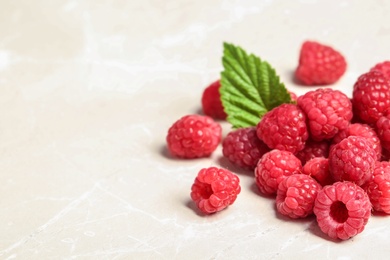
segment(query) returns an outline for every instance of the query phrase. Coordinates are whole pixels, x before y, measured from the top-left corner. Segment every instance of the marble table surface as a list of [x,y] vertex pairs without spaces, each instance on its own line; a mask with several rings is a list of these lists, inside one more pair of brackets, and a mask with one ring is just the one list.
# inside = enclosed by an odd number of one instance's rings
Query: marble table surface
[[[352,87],[358,76],[377,63],[390,58],[390,2],[385,0],[369,1],[343,0],[339,1],[223,0],[210,1],[170,0],[83,0],[19,1],[3,0],[0,11],[0,259],[369,259],[386,259],[390,251],[390,216],[373,215],[362,233],[350,240],[339,242],[328,239],[321,233],[313,217],[302,220],[289,220],[276,214],[273,199],[263,197],[257,192],[252,172],[243,172],[229,164],[222,156],[221,146],[208,158],[189,160],[174,159],[166,152],[165,137],[168,129],[173,122],[185,114],[201,113],[200,99],[204,88],[219,77],[221,72],[222,43],[226,41],[236,44],[268,61],[276,70],[287,87],[299,95],[315,88],[303,87],[294,82],[292,75],[297,64],[300,44],[309,39],[332,45],[344,54],[348,62],[347,73],[331,88],[338,89],[351,96]],[[211,166],[226,167],[240,175],[242,191],[233,205],[225,210],[210,216],[200,215],[189,198],[190,189],[198,170]],[[228,122],[221,122],[224,136],[232,129]]]

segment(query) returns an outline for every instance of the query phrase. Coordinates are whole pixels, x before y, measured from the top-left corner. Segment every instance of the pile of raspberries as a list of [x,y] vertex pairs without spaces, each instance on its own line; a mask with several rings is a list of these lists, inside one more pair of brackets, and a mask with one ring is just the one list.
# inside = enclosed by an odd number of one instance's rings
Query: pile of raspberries
[[[220,81],[216,81],[205,89],[201,100],[204,115],[187,115],[181,118],[169,128],[166,140],[168,149],[173,157],[190,159],[210,156],[221,142],[223,154],[230,162],[238,167],[254,173],[254,180],[261,194],[275,197],[277,212],[293,219],[306,217],[314,214],[321,230],[331,238],[345,240],[362,232],[373,210],[390,215],[390,60],[376,64],[370,71],[360,76],[354,85],[351,100],[346,94],[326,86],[310,91],[298,97],[290,91],[293,103],[283,104],[271,110],[264,115],[256,126],[234,129],[222,139],[222,129],[217,120],[225,120],[227,116],[223,109],[219,94]],[[209,214],[218,212],[233,204],[240,192],[239,177],[227,169],[216,167],[208,167],[200,170],[191,189],[191,198],[202,213]],[[328,85],[337,81],[344,73],[346,69],[345,59],[339,52],[328,46],[315,42],[305,42],[301,48],[299,63],[295,73],[297,80],[305,85]]]

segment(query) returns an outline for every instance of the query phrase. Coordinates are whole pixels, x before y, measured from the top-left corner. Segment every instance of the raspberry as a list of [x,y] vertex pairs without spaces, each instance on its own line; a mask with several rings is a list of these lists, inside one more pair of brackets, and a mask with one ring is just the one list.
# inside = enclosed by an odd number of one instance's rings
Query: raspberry
[[173,156],[184,158],[193,158],[210,156],[212,152],[216,149],[221,139],[222,130],[221,126],[210,117],[197,115],[188,115],[181,118],[170,127],[166,138],[168,149]]
[[246,128],[241,128],[233,131],[229,133],[223,141],[222,146],[223,147],[222,151],[224,156],[231,162],[241,168],[249,170],[254,170],[256,166],[258,161],[262,155],[270,150],[266,144],[256,136],[256,127],[248,127]]
[[314,91],[310,91],[298,98],[298,105],[305,113],[308,119],[309,128],[312,139],[318,141],[325,139],[331,139],[341,130],[347,128],[352,118],[352,105],[348,97],[343,93],[337,90],[333,90],[329,88],[322,88]]
[[220,96],[220,94],[219,90],[221,86],[219,79],[206,88],[203,93],[201,101],[204,114],[213,118],[218,119],[226,119],[227,115],[224,110]]
[[191,188],[191,198],[202,212],[208,214],[214,213],[220,211],[233,204],[241,190],[239,183],[240,182],[238,176],[225,169],[214,167],[208,167],[200,170]]
[[390,79],[386,79],[382,73],[377,71],[371,71],[360,76],[354,85],[353,96],[352,101],[353,105],[354,113],[362,122],[369,124],[375,124],[377,120],[381,117],[386,109],[390,107]]
[[360,186],[362,185],[371,178],[377,159],[377,155],[370,142],[366,138],[357,136],[349,136],[341,141],[332,148],[329,155],[329,168],[333,178],[336,181],[341,181],[345,180],[353,182]]
[[331,148],[342,140],[349,136],[359,136],[364,137],[372,143],[372,147],[376,152],[378,161],[381,157],[382,151],[382,147],[380,141],[380,140],[377,134],[370,126],[366,124],[354,123],[355,124],[350,124],[346,129],[339,131],[340,132],[333,137],[332,142]]
[[266,113],[257,125],[257,135],[266,145],[272,149],[276,149],[289,151],[295,153],[303,149],[308,138],[308,133],[306,125],[306,117],[299,107],[293,104],[283,104]]
[[329,171],[329,162],[327,158],[325,158],[317,157],[307,161],[302,170],[303,174],[309,175],[310,176],[314,178],[317,182],[323,186],[332,184],[334,182],[331,175]]
[[263,155],[259,161],[255,170],[255,180],[257,185],[259,189],[263,194],[270,195],[276,194],[277,188],[280,182],[284,180],[288,176],[295,174],[301,173],[302,167],[300,160],[294,156],[294,154],[288,151],[283,151],[275,149]]
[[369,197],[372,204],[373,209],[377,211],[384,212],[387,214],[390,214],[390,162],[377,162],[373,173],[373,177],[363,187],[367,193]]
[[386,61],[379,63],[374,66],[374,67],[369,70],[371,71],[380,71],[386,78],[390,79],[390,61]]
[[327,140],[319,141],[315,141],[309,138],[306,143],[304,149],[298,152],[296,155],[301,161],[303,166],[305,163],[311,159],[318,157],[322,157],[327,158],[329,153],[329,143]]
[[390,110],[386,110],[383,115],[383,116],[380,117],[376,123],[376,130],[381,143],[383,148],[388,151],[390,151]]
[[285,178],[279,185],[278,187],[276,199],[276,205],[278,212],[291,218],[303,218],[313,213],[314,202],[318,192],[322,188],[320,184],[311,177],[307,175],[301,174],[295,174]]
[[320,229],[330,237],[335,239],[338,238],[344,240],[346,240],[362,232],[369,219],[371,212],[371,205],[368,197],[362,188],[351,182],[346,181],[344,182],[337,182],[332,185],[325,186],[322,190],[318,192],[313,209],[315,215]]
[[345,73],[347,65],[345,59],[340,52],[336,51],[332,47],[321,44],[317,42],[311,41],[307,41],[302,44],[300,52],[299,63],[295,73],[296,78],[301,82],[306,85],[326,85],[335,83],[341,76]]
[[296,102],[298,97],[295,93],[289,90],[290,91],[288,91],[290,95],[291,101]]

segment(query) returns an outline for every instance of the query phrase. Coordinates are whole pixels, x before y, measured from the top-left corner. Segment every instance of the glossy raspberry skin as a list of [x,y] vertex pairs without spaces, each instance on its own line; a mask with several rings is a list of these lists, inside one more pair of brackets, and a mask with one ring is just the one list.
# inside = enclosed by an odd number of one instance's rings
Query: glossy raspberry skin
[[256,127],[249,127],[245,128],[240,128],[236,130],[230,132],[222,142],[222,151],[224,156],[232,163],[244,169],[251,170],[255,169],[258,161],[262,156],[264,154],[270,151],[267,145],[261,140],[257,136],[256,131]]
[[302,170],[303,174],[309,175],[310,176],[316,180],[320,185],[324,186],[332,184],[334,182],[329,170],[329,162],[327,158],[317,157],[307,161]]
[[390,61],[382,61],[384,62],[377,63],[374,67],[369,70],[371,71],[378,71],[382,73],[386,78],[390,79]]
[[187,115],[178,120],[169,128],[166,140],[168,149],[173,156],[184,158],[189,158],[208,157],[217,147],[221,140],[222,130],[221,126],[210,117],[197,115]]
[[372,178],[362,187],[367,193],[370,199],[372,206],[375,211],[383,212],[390,215],[390,162],[386,162],[377,162],[374,170]]
[[329,168],[333,178],[336,181],[344,181],[344,180],[353,182],[360,186],[362,185],[371,178],[377,159],[377,155],[370,142],[366,138],[357,136],[349,136],[333,147],[330,152],[329,157]]
[[377,120],[382,116],[384,111],[390,107],[390,79],[386,79],[382,73],[377,71],[371,71],[360,76],[354,85],[353,95],[352,99],[354,114],[357,117],[363,122],[371,125],[376,123]]
[[348,137],[349,136],[359,136],[364,137],[372,143],[372,147],[376,152],[378,161],[379,160],[380,160],[382,153],[382,148],[380,140],[377,134],[373,128],[366,124],[354,123],[355,124],[350,124],[346,129],[339,131],[340,132],[333,137],[332,142],[331,148],[342,140]]
[[283,104],[266,113],[257,125],[257,135],[266,145],[272,149],[285,150],[295,153],[303,149],[308,138],[308,131],[306,125],[306,117],[299,107],[293,104]]
[[203,112],[204,114],[211,117],[215,119],[222,119],[222,120],[226,119],[227,115],[224,110],[222,103],[220,94],[219,90],[221,86],[220,81],[221,80],[217,80],[207,87],[204,91],[202,95],[202,99],[201,100]]
[[298,106],[303,110],[307,117],[311,138],[316,141],[320,141],[324,139],[331,139],[341,130],[347,128],[352,118],[352,105],[348,97],[342,92],[328,88],[323,88],[312,91],[310,91],[298,98]]
[[320,229],[331,238],[345,240],[355,236],[363,231],[365,226],[367,223],[371,214],[371,206],[369,198],[363,189],[355,184],[347,181],[343,182],[337,182],[331,185],[326,186],[318,192],[314,205],[313,211],[316,217]]
[[301,173],[302,167],[300,160],[294,156],[294,154],[288,151],[283,151],[275,149],[263,155],[259,161],[255,170],[255,180],[260,192],[266,195],[272,195],[276,194],[278,185],[282,181],[288,176],[295,174]]
[[276,205],[278,212],[291,218],[303,218],[313,213],[314,202],[318,192],[322,188],[320,184],[310,176],[302,174],[295,174],[285,178],[279,185],[278,187],[276,199]]
[[302,44],[300,52],[299,60],[299,64],[295,72],[295,75],[298,80],[305,85],[327,85],[332,84],[339,80],[341,76],[345,73],[347,65],[346,61],[342,54],[331,47],[317,42],[311,41],[307,41]]
[[382,116],[380,117],[376,123],[376,131],[380,140],[382,146],[386,151],[390,151],[390,110],[386,110]]
[[191,199],[195,202],[197,206],[203,213],[208,214],[214,213],[220,211],[233,204],[241,190],[239,177],[226,169],[214,167],[208,167],[200,170],[191,188]]
[[314,158],[319,157],[327,158],[329,154],[329,141],[327,140],[319,141],[315,141],[309,138],[306,143],[304,149],[298,152],[296,155],[301,161],[303,166],[308,161]]

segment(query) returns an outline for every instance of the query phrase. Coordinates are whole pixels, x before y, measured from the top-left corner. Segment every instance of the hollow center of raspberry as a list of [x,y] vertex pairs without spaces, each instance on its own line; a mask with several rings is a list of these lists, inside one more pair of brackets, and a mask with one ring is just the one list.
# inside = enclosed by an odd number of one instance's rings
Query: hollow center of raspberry
[[333,203],[330,208],[330,215],[336,222],[343,223],[348,219],[348,210],[343,202],[339,201],[337,201]]
[[205,184],[202,190],[201,191],[202,193],[201,194],[202,198],[207,199],[211,198],[210,197],[213,193],[213,192],[212,188],[210,184]]

